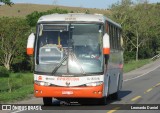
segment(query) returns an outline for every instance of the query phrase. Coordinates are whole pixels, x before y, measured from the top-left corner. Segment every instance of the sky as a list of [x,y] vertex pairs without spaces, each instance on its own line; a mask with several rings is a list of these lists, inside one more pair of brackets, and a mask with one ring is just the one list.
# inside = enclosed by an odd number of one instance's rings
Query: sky
[[[42,4],[57,5],[69,6],[76,7],[92,8],[106,9],[110,7],[113,4],[119,2],[117,1],[122,1],[120,0],[10,0],[14,3],[27,3]],[[150,4],[151,3],[155,3],[160,2],[160,0],[148,0]],[[134,1],[138,1],[136,0],[131,0]]]

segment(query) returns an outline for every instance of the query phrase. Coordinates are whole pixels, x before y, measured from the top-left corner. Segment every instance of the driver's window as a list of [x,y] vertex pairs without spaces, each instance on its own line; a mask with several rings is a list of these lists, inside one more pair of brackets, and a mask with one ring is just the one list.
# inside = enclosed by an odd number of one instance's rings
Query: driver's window
[[39,37],[40,39],[40,47],[47,46],[45,45],[52,44],[57,44],[58,42],[58,32],[48,31],[43,31],[43,35]]

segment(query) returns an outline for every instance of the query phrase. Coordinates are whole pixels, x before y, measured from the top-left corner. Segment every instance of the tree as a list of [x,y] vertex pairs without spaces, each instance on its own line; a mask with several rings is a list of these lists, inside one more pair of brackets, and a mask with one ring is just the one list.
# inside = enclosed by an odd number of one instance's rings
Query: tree
[[[112,5],[111,9],[112,11],[112,16],[114,20],[122,25],[123,31],[123,37],[125,41],[125,51],[126,55],[134,55],[133,54],[134,51],[136,57],[134,58],[137,60],[139,59],[139,55],[142,58],[146,58],[151,57],[155,54],[157,50],[160,45],[159,44],[160,41],[158,37],[159,37],[160,24],[160,20],[158,17],[160,16],[159,9],[160,8],[158,5],[152,4],[148,4],[146,0],[142,1],[143,0],[140,0],[141,2],[137,4],[134,4],[130,1],[132,0],[123,0],[121,1],[123,2]],[[129,51],[132,54],[128,54]],[[125,57],[126,59],[127,57],[127,56]]]
[[[159,15],[155,14],[158,10],[159,9],[154,10],[154,5],[151,5],[146,2],[142,3],[144,4],[138,4],[133,8],[132,13],[129,14],[132,16],[132,23],[130,31],[131,32],[133,33],[131,41],[132,45],[136,48],[136,62],[139,58],[139,54],[146,54],[147,51],[150,51],[150,54],[146,55],[147,56],[142,58],[146,58],[150,56],[150,57],[157,53],[154,51],[156,51],[155,46],[156,43],[154,43],[159,41],[156,38],[157,37],[156,35],[159,31],[155,29],[158,28],[158,20],[160,20],[156,17]],[[139,52],[139,48],[140,49],[142,50],[140,51],[144,53],[141,53]],[[148,50],[144,50],[147,48],[148,48]],[[156,41],[154,40],[156,39]]]
[[13,18],[4,17],[0,18],[0,50],[0,63],[3,64],[9,71],[11,68],[11,66],[13,62],[17,61],[17,57],[19,61],[20,62],[21,62],[23,58],[23,56],[26,46],[27,38],[29,33],[27,32],[31,29],[30,28],[27,23],[26,20],[18,18]]
[[0,2],[5,3],[3,4],[11,5],[9,6],[14,5],[12,4],[14,3],[9,0],[0,0]]

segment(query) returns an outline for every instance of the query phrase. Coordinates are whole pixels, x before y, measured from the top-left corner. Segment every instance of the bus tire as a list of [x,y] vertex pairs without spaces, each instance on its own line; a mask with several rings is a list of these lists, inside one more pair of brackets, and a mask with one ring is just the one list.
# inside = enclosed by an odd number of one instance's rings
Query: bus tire
[[43,100],[44,106],[51,106],[52,104],[52,97],[43,97]]
[[119,98],[119,91],[117,91],[117,92],[112,94],[111,97],[112,100],[118,100]]
[[102,105],[106,105],[107,103],[106,97],[102,97],[104,98],[99,99],[99,104]]

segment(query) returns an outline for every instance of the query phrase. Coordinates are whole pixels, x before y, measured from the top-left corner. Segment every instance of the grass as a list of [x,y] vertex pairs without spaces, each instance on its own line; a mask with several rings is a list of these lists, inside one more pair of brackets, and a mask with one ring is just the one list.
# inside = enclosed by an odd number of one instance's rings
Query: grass
[[143,60],[139,60],[137,61],[133,60],[128,62],[124,64],[124,73],[134,70],[141,67],[146,64],[150,63],[152,61],[149,59],[145,59]]
[[0,92],[2,92],[9,91],[7,92],[14,90],[15,90],[22,87],[23,86],[33,84],[33,74],[29,73],[21,74],[23,73],[11,73],[9,77],[0,77]]
[[5,5],[0,6],[0,17],[5,16],[13,17],[11,16],[18,17],[24,17],[29,14],[35,11],[37,11],[41,12],[53,9],[58,7],[59,8],[68,10],[69,12],[74,11],[74,13],[85,13],[87,9],[88,11],[89,9],[89,13],[97,13],[104,14],[106,15],[110,13],[110,11],[108,10],[101,9],[91,8],[75,7],[59,6],[52,5],[48,5],[32,4],[14,4],[12,7]]
[[1,92],[0,95],[0,103],[12,102],[16,101],[21,100],[28,97],[30,95],[28,94],[33,94],[33,85],[26,85],[24,86],[23,86],[20,88],[13,91],[9,93],[10,92]]
[[33,94],[33,74],[31,73],[11,73],[9,77],[0,77],[0,103],[12,102],[13,101],[20,100],[26,98],[29,94]]

